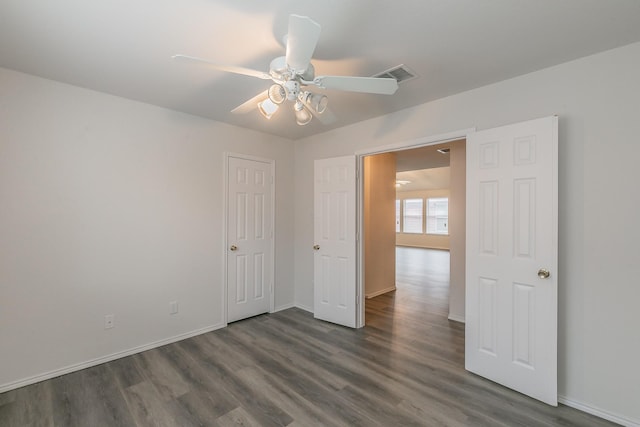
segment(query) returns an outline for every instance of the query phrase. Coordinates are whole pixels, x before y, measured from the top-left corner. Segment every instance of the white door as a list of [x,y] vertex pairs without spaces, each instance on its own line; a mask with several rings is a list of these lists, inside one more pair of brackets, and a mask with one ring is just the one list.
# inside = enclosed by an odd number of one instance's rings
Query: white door
[[557,406],[557,182],[558,123],[557,117],[549,117],[473,133],[467,137],[466,314],[466,369],[551,405]]
[[314,317],[349,327],[356,327],[356,160],[354,156],[315,160],[314,179]]
[[227,321],[232,322],[270,311],[271,303],[273,264],[273,219],[272,206],[273,188],[272,163],[268,161],[259,161],[229,156],[227,166],[227,302]]

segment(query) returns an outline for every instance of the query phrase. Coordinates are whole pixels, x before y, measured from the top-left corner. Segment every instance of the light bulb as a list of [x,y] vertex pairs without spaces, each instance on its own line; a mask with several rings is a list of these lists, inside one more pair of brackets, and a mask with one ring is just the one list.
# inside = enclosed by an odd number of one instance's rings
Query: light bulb
[[302,126],[308,124],[312,119],[312,115],[310,111],[299,101],[297,101],[294,106],[295,115],[297,124]]
[[278,84],[274,84],[270,86],[268,92],[268,96],[271,101],[275,104],[280,104],[285,101],[286,97],[286,92],[284,87]]

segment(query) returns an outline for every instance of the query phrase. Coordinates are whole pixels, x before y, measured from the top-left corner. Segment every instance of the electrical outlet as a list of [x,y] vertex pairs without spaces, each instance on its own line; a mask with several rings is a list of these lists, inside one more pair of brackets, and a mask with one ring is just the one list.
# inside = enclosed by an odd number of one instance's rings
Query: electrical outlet
[[169,313],[170,315],[174,315],[178,313],[179,309],[178,308],[178,301],[171,301],[169,304],[170,308]]
[[113,314],[106,314],[104,318],[104,329],[110,329],[114,327],[115,322],[115,318]]

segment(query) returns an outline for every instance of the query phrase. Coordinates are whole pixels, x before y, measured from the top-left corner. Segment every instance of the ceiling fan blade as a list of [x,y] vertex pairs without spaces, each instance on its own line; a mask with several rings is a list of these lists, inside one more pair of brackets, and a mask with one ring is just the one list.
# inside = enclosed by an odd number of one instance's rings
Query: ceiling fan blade
[[231,110],[231,113],[238,114],[245,114],[251,111],[256,108],[258,104],[268,98],[268,91],[264,91],[240,105]]
[[173,55],[172,58],[177,61],[194,63],[194,62],[206,64],[210,67],[218,70],[237,74],[260,78],[266,80],[270,80],[271,76],[267,73],[247,68],[234,66],[228,66],[216,64],[210,61],[201,58],[178,54],[179,55]]
[[319,120],[323,125],[329,125],[334,123],[338,120],[336,116],[330,108],[326,108],[324,112],[320,114],[319,114],[312,109],[309,109],[315,118]]
[[328,89],[334,89],[355,92],[382,94],[390,95],[396,92],[398,85],[396,80],[392,78],[362,77],[340,76],[317,76],[312,83],[321,88]]
[[319,24],[307,17],[291,14],[289,20],[289,24],[287,37],[286,58],[286,64],[297,74],[301,74],[305,72],[308,67],[319,38],[321,28]]

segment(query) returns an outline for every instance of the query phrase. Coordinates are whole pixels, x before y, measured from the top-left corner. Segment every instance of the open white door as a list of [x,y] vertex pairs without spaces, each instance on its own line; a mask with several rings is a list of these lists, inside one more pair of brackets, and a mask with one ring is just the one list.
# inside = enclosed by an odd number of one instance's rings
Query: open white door
[[315,160],[314,181],[314,317],[323,320],[350,327],[356,327],[356,160],[355,156]]
[[467,137],[466,312],[466,339],[465,364],[467,370],[554,406],[557,402],[557,184],[558,120],[556,116],[472,133]]

